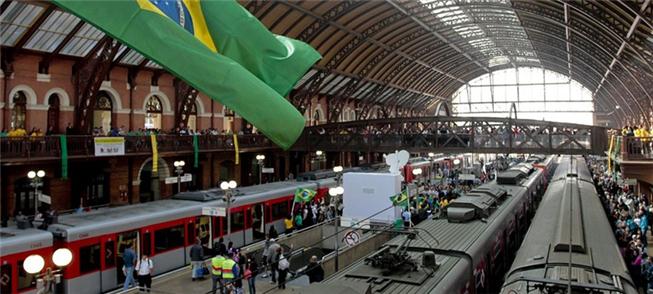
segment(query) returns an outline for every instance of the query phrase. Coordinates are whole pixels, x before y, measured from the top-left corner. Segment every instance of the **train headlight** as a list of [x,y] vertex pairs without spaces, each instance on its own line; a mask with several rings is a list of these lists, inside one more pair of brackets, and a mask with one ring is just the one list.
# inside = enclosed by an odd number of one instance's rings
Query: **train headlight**
[[30,274],[35,274],[40,273],[43,268],[45,264],[45,262],[42,256],[36,254],[28,256],[23,263],[23,267],[26,272]]
[[59,248],[53,253],[52,258],[53,263],[59,267],[64,267],[70,264],[72,260],[72,253],[69,249],[65,248]]

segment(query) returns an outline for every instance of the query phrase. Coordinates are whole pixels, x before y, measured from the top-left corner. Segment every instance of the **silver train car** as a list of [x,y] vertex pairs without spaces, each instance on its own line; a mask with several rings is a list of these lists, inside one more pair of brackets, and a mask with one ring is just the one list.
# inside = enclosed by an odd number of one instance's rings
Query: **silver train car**
[[565,156],[561,161],[544,196],[539,209],[512,266],[508,272],[501,293],[509,294],[530,293],[638,293],[623,261],[610,225],[594,186],[591,175],[584,159],[578,156]]
[[423,221],[413,228],[402,231],[400,235],[387,242],[378,250],[365,258],[334,274],[321,284],[313,285],[303,290],[302,293],[439,293],[495,293],[499,291],[503,275],[508,268],[529,225],[529,210],[536,208],[531,205],[545,190],[545,176],[542,169],[536,168],[527,163],[522,163],[500,173],[495,181],[482,185],[450,203],[446,210],[446,217],[437,219]]
[[149,254],[155,265],[155,276],[190,264],[189,251],[196,237],[200,238],[203,246],[209,250],[213,247],[213,243],[223,236],[225,243],[232,241],[236,248],[262,239],[273,225],[280,234],[286,230],[282,220],[289,214],[293,203],[294,193],[297,188],[308,188],[318,191],[316,198],[324,197],[330,187],[335,187],[336,181],[332,178],[301,182],[291,181],[281,182],[238,188],[231,204],[231,235],[227,234],[227,221],[225,217],[219,216],[203,215],[203,208],[226,208],[227,204],[223,197],[223,192],[218,189],[179,193],[172,199],[112,208],[107,208],[85,213],[59,216],[59,224],[50,225],[49,229],[58,241],[56,246],[69,248],[73,253],[73,262],[63,271],[66,293],[86,294],[101,293],[118,288],[124,282],[122,254],[128,245],[133,245],[137,254]]

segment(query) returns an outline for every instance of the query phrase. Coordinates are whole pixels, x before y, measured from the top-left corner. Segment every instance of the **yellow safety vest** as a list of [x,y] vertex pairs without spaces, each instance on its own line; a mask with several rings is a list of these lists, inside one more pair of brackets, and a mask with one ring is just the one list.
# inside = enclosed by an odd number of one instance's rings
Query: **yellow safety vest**
[[222,275],[223,279],[234,279],[233,269],[235,265],[236,264],[234,260],[230,259],[226,259],[222,264]]
[[217,256],[216,256],[211,259],[212,265],[212,274],[218,276],[222,276],[223,272],[223,266],[226,259],[225,257],[219,255]]

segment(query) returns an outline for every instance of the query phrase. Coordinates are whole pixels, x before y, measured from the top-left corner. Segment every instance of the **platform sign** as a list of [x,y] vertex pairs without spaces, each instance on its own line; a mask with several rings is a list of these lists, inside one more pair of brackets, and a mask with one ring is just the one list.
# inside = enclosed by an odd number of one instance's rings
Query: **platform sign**
[[343,240],[347,245],[352,246],[356,245],[360,240],[360,236],[357,232],[352,230],[352,231],[347,232],[344,237]]
[[51,197],[47,195],[43,194],[39,194],[38,196],[38,200],[45,203],[50,204],[51,204]]
[[125,155],[125,137],[95,137],[94,140],[95,156],[110,156]]
[[472,180],[472,182],[476,178],[474,174],[459,174],[459,175],[458,179],[462,181],[467,180]]
[[270,174],[274,173],[274,168],[262,168],[262,173],[266,173]]
[[[178,183],[178,178],[176,177],[168,177],[166,178],[165,179],[165,184],[174,184]],[[187,173],[182,176],[181,177],[181,182],[188,182],[192,181],[192,174]]]
[[222,207],[202,207],[202,215],[215,216],[221,217],[225,217],[226,215],[226,208]]

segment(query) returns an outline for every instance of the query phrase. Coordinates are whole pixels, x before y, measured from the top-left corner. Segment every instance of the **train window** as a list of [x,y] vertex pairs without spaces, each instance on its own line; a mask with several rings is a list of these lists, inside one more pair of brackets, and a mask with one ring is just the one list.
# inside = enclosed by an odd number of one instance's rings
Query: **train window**
[[242,230],[244,227],[244,212],[242,211],[238,211],[240,212],[235,212],[231,214],[231,219],[232,217],[231,224],[231,230],[232,232]]
[[155,253],[158,253],[180,247],[184,245],[184,225],[180,225],[173,227],[159,230],[155,232]]
[[114,258],[115,250],[115,242],[113,241],[106,241],[105,244],[105,252],[104,256],[105,260],[105,267],[113,267],[115,264],[115,256]]
[[213,230],[214,234],[214,238],[216,238],[222,235],[220,231],[220,221],[224,218],[220,217],[214,217],[212,218],[214,221]]
[[10,264],[3,264],[0,268],[0,293],[11,293],[12,291],[12,265]]
[[143,240],[142,253],[146,255],[151,256],[151,232],[145,232],[143,236]]
[[101,254],[100,243],[82,247],[81,247],[79,252],[80,260],[80,273],[82,274],[98,270],[100,269],[100,258]]
[[36,275],[30,274],[25,271],[23,267],[23,262],[22,260],[17,263],[18,273],[18,291],[24,290],[25,289],[32,288],[36,286]]
[[278,203],[272,205],[271,208],[272,212],[271,213],[271,218],[272,220],[276,220],[284,218],[289,214],[288,209],[288,205],[286,201]]

